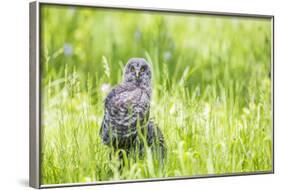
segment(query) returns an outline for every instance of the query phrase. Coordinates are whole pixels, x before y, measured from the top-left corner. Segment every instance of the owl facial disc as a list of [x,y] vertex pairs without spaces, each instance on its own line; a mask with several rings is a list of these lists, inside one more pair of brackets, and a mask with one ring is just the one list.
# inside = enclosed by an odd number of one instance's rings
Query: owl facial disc
[[141,58],[131,58],[128,62],[125,68],[124,79],[125,82],[133,84],[137,86],[147,85],[151,83],[151,71],[150,67],[148,63],[145,59]]

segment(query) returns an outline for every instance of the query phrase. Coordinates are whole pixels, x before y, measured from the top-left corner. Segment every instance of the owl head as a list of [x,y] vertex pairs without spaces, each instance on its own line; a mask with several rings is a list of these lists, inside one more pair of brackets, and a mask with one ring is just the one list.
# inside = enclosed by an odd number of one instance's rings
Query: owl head
[[124,80],[126,83],[130,83],[134,84],[138,86],[146,85],[150,85],[151,81],[151,69],[148,63],[145,59],[141,58],[131,58],[126,65],[124,73]]

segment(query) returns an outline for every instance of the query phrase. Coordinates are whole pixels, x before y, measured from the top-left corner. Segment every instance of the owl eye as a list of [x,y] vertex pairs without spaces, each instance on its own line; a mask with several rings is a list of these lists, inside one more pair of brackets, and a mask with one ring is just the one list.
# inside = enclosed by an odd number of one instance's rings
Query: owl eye
[[132,66],[130,69],[131,72],[134,72],[135,70],[134,66],[133,68]]
[[140,71],[143,72],[145,71],[145,68],[143,67],[142,66]]

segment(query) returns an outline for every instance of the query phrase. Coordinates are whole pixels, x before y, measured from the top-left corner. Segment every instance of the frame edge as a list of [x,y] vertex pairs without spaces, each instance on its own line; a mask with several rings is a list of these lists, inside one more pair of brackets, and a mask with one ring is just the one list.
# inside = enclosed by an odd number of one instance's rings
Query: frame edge
[[39,137],[38,114],[38,100],[37,102],[38,96],[38,68],[37,70],[38,64],[38,53],[37,55],[38,49],[38,34],[37,30],[38,26],[38,2],[34,1],[29,3],[29,186],[36,188],[40,188],[40,182],[39,177],[40,179],[39,164]]

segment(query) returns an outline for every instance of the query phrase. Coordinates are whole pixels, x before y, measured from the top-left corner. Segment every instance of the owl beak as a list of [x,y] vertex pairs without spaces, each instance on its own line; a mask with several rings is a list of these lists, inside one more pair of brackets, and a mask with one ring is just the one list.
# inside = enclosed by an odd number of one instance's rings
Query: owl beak
[[139,71],[136,71],[136,76],[138,79],[140,75]]

